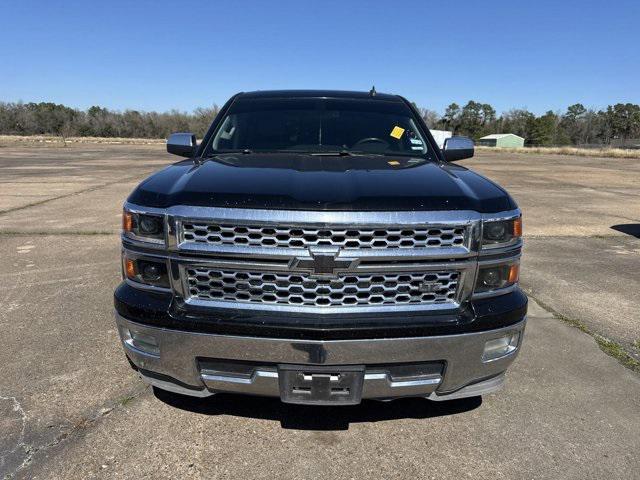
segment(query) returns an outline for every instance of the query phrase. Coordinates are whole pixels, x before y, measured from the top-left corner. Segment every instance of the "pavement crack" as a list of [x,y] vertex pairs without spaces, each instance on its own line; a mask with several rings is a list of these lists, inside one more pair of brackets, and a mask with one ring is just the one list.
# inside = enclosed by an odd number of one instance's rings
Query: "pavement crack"
[[573,234],[569,235],[559,234],[527,234],[523,235],[524,240],[529,239],[543,239],[547,238],[562,239],[573,239],[588,238],[609,239],[616,238],[620,239],[629,238],[629,235],[623,234],[612,233],[610,234],[589,234],[577,235]]
[[90,187],[73,192],[46,199],[20,206],[0,211],[0,216],[13,212],[48,203],[52,201],[61,199],[94,191],[113,185],[131,180],[138,179],[140,175],[135,175],[117,179],[113,181]]
[[54,231],[48,231],[44,230],[38,231],[28,231],[6,230],[0,230],[0,236],[102,236],[119,235],[121,231],[117,230],[110,231],[106,230],[86,231],[70,231],[66,230]]
[[13,411],[19,413],[22,425],[21,426],[21,430],[15,446],[14,448],[0,456],[0,469],[5,465],[6,459],[8,456],[13,454],[21,448],[26,447],[24,440],[25,433],[27,420],[27,416],[25,412],[20,403],[15,396],[4,396],[0,395],[0,400],[7,400],[11,402]]
[[528,296],[532,299],[543,309],[549,313],[555,318],[585,333],[593,338],[601,351],[615,359],[626,368],[640,374],[640,362],[634,357],[633,353],[627,350],[623,345],[600,334],[595,332],[580,320],[569,317],[559,312],[533,295],[530,289],[523,288]]
[[5,458],[16,452],[21,448],[24,450],[24,458],[14,471],[4,475],[4,480],[9,480],[13,478],[21,471],[26,468],[33,462],[35,455],[50,449],[66,441],[88,429],[113,412],[128,405],[150,389],[145,385],[142,387],[134,388],[132,392],[120,397],[99,409],[95,414],[88,417],[82,418],[67,430],[59,434],[46,444],[38,446],[29,445],[24,442],[27,416],[15,397],[4,397],[0,396],[0,400],[5,399],[12,399],[14,402],[14,408],[18,408],[21,413],[23,420],[23,427],[19,443],[12,451],[7,453],[2,459],[1,467],[4,464]]

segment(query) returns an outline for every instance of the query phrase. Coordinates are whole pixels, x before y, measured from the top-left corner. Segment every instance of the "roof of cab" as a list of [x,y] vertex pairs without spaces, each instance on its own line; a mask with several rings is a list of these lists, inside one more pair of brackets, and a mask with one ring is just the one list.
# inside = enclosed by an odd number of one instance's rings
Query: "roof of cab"
[[375,99],[401,102],[402,98],[396,95],[380,93],[376,92],[373,96],[368,92],[331,90],[267,90],[263,91],[243,92],[238,94],[238,97],[245,98],[342,98],[365,99]]

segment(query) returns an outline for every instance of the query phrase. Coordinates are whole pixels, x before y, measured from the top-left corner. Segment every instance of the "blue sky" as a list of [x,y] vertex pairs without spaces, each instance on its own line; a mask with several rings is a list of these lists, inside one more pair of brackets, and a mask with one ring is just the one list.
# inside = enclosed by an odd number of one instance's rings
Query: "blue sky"
[[402,94],[419,105],[442,112],[450,102],[465,103],[470,99],[492,104],[499,113],[513,107],[525,107],[536,113],[561,109],[577,101],[596,108],[619,102],[640,103],[640,2],[623,0],[614,2],[576,1],[377,1],[201,1],[44,1],[12,0],[0,7],[0,101],[51,101],[81,108],[98,105],[116,109],[163,110],[173,109],[190,110],[198,106],[221,105],[236,91],[288,88],[321,88],[367,90],[374,83],[378,91]]

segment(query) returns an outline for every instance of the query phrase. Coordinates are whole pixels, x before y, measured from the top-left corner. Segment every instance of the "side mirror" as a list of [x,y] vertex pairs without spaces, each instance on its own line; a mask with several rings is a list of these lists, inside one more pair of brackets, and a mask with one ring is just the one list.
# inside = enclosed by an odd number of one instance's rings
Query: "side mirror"
[[451,162],[473,157],[474,155],[474,143],[470,138],[459,136],[455,136],[446,139],[442,151],[446,160]]
[[196,136],[191,133],[174,133],[169,136],[166,144],[167,152],[176,155],[184,157],[192,157],[196,154],[197,145]]

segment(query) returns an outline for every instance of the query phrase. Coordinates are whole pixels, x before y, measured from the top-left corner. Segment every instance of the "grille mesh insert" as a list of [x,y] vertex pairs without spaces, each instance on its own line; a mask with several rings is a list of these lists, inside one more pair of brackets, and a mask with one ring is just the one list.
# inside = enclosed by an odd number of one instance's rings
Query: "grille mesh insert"
[[387,228],[337,228],[331,227],[323,228],[235,225],[195,222],[185,222],[182,226],[182,241],[186,243],[200,243],[212,245],[227,245],[265,247],[304,248],[311,246],[338,246],[344,249],[430,248],[465,246],[465,226],[417,228],[413,227]]
[[385,274],[347,274],[334,278],[315,278],[305,273],[270,273],[213,269],[205,267],[188,267],[186,270],[188,291],[191,297],[203,300],[295,306],[338,307],[381,305],[422,305],[451,303],[455,301],[460,275],[457,271]]

